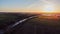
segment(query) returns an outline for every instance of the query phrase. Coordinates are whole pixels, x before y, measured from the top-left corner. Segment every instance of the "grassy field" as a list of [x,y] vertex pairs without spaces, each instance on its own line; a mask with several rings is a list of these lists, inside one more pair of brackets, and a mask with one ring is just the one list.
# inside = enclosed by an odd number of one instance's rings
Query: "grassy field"
[[[24,24],[23,23],[22,27],[19,27],[22,25],[19,25],[15,28],[13,32],[9,33],[9,34],[13,33],[11,34],[60,34],[60,17],[57,18],[53,16],[36,16],[38,17],[25,21]],[[35,15],[36,14],[28,14],[16,13],[0,13],[0,29],[3,29],[7,26],[15,23],[16,22],[28,17]]]

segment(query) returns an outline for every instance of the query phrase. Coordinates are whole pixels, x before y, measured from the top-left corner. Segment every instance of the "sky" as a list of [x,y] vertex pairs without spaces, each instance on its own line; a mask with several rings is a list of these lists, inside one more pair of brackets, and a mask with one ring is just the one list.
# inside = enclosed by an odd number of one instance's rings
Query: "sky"
[[[34,11],[42,11],[42,9],[45,10],[46,10],[46,8],[44,9],[44,6],[45,8],[47,4],[47,6],[50,5],[48,6],[52,5],[56,11],[59,11],[60,9],[60,0],[0,0],[0,10],[4,10],[13,11],[11,10],[15,11],[13,10],[18,11],[31,11],[29,12]],[[48,10],[49,10],[49,9],[48,8]]]

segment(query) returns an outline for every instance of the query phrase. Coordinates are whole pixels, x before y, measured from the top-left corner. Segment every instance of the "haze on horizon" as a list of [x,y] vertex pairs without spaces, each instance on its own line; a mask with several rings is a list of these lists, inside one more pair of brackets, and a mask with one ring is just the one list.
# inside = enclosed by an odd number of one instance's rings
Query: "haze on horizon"
[[[60,0],[0,0],[0,12],[4,12],[2,11],[7,12],[7,11],[10,12],[41,12],[43,8],[45,10],[43,7],[44,6],[47,4],[49,4],[53,5],[54,11],[59,11],[60,13]],[[49,10],[49,9],[48,8],[48,10]]]

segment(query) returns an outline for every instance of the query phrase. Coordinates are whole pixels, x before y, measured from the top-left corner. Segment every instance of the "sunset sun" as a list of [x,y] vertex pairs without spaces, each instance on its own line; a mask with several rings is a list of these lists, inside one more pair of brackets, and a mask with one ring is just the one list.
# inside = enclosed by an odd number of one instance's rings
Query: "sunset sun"
[[50,13],[55,11],[53,10],[55,10],[53,5],[49,4],[47,4],[43,6],[42,11],[46,13]]

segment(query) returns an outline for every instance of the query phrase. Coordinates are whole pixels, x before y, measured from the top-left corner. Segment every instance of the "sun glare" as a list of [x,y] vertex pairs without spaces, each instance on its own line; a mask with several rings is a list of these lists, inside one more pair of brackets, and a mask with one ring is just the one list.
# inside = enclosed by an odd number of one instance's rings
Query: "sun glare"
[[50,13],[55,11],[53,10],[55,10],[53,5],[51,4],[46,4],[45,6],[44,4],[42,11],[46,13]]

